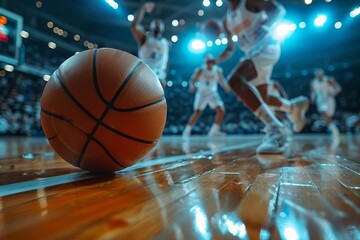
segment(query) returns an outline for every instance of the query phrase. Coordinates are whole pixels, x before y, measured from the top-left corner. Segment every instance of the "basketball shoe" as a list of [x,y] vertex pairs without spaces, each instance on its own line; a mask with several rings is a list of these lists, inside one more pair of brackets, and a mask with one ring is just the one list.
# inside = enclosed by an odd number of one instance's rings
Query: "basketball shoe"
[[264,129],[266,134],[264,138],[262,143],[257,147],[256,152],[259,154],[272,154],[283,153],[289,145],[290,140],[289,139],[289,133],[285,126],[281,127],[273,126],[268,126]]
[[296,98],[291,100],[290,101],[292,108],[292,109],[288,116],[291,121],[293,124],[293,131],[296,132],[300,132],[303,128],[305,124],[306,119],[305,118],[305,114],[308,109],[309,105],[309,100],[304,96],[300,96]]

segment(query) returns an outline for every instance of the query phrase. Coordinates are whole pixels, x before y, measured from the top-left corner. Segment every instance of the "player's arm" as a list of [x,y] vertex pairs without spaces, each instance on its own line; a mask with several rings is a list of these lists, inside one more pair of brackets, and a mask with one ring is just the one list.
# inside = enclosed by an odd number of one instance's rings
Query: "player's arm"
[[281,86],[279,82],[274,82],[274,86],[279,92],[282,97],[288,99],[288,96],[286,92],[282,86]]
[[189,83],[189,92],[193,93],[195,90],[195,83],[198,82],[199,79],[202,73],[202,69],[196,69],[192,75],[190,80]]
[[135,16],[133,21],[131,24],[131,30],[134,37],[137,42],[140,46],[145,42],[146,36],[146,32],[144,28],[141,23],[142,23],[145,13],[146,12],[150,13],[151,12],[154,10],[155,6],[155,4],[151,2],[147,2],[141,6],[139,10],[135,13]]
[[227,83],[223,74],[222,70],[220,69],[219,68],[217,72],[218,74],[218,78],[220,86],[224,89],[226,93],[230,93],[231,91],[231,89]]
[[231,42],[232,35],[230,31],[227,26],[226,21],[225,19],[223,23],[223,24],[226,36],[229,40],[227,43],[227,47],[226,48],[220,55],[216,60],[215,58],[215,63],[219,63],[224,61],[229,58],[234,54],[235,49],[234,48],[234,44],[232,40]]
[[257,39],[262,39],[273,27],[279,20],[285,16],[286,12],[285,8],[279,3],[277,1],[273,0],[249,0],[248,2],[249,8],[256,12],[259,11],[265,11],[267,15],[267,19],[266,19],[254,34]]
[[334,92],[333,91],[333,96],[335,96],[339,94],[342,90],[341,86],[337,83],[333,77],[329,77],[329,81],[328,82],[331,87],[332,87]]

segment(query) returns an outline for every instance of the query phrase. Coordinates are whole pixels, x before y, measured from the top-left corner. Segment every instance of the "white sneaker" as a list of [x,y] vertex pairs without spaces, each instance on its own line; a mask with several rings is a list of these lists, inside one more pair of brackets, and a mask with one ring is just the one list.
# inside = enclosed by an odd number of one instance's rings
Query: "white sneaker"
[[226,133],[219,130],[212,130],[214,131],[210,131],[208,134],[209,137],[222,137],[226,136]]
[[286,128],[287,127],[271,127],[271,126],[266,128],[266,135],[262,143],[257,147],[256,152],[259,154],[272,154],[283,153],[286,149],[289,144],[288,134]]
[[306,119],[305,118],[305,114],[308,109],[310,101],[304,96],[300,96],[296,98],[291,100],[292,110],[290,114],[289,112],[289,119],[292,121],[293,125],[293,131],[296,132],[300,132],[303,128],[305,124]]

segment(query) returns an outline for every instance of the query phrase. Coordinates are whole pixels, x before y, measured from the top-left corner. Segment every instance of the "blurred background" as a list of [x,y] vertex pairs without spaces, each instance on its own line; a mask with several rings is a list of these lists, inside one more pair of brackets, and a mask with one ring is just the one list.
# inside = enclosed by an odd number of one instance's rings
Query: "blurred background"
[[[40,1],[28,0],[0,0],[0,135],[11,135],[43,136],[40,120],[40,100],[43,89],[52,74],[64,60],[78,52],[93,48],[109,47],[127,51],[137,56],[137,45],[130,31],[130,25],[136,11],[146,1],[122,0],[44,0]],[[310,82],[315,68],[323,68],[326,74],[335,77],[344,90],[337,98],[337,109],[335,121],[343,133],[360,133],[360,1],[349,0],[280,0],[287,10],[287,15],[276,27],[275,32],[282,45],[282,55],[274,70],[273,78],[281,83],[291,98],[300,95],[310,96]],[[210,52],[216,56],[223,50],[227,41],[237,42],[236,38],[228,39],[221,37],[215,41],[210,41],[204,38],[200,31],[201,24],[207,19],[215,17],[220,19],[226,14],[227,0],[165,0],[154,1],[157,5],[154,13],[145,15],[143,23],[146,28],[153,18],[162,18],[166,23],[165,35],[172,43],[170,54],[170,62],[165,92],[168,104],[168,116],[164,134],[173,135],[181,134],[192,111],[194,95],[188,92],[188,82],[194,69],[203,63],[204,54]],[[222,127],[229,134],[250,134],[259,133],[263,126],[232,93],[227,95],[221,88],[220,93],[224,101],[227,112]],[[312,105],[307,114],[308,121],[303,133],[326,133],[327,127]],[[208,132],[214,117],[214,112],[208,108],[194,129],[194,134],[204,134]],[[238,49],[233,57],[220,65],[224,70],[225,77],[244,54]]]

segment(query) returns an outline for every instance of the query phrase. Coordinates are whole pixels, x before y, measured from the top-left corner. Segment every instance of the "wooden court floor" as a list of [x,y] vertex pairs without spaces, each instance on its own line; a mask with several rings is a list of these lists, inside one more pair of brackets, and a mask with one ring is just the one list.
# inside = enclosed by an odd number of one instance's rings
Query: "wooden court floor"
[[154,151],[144,160],[133,166],[111,175],[103,176],[81,171],[62,160],[51,148],[43,138],[0,138],[0,239],[186,239],[337,239],[360,239],[360,136],[346,135],[334,140],[328,135],[299,135],[294,137],[288,152],[281,155],[255,155],[255,148],[261,141],[261,136],[232,136],[212,140],[205,137],[194,137],[185,142],[179,137],[163,137]]

